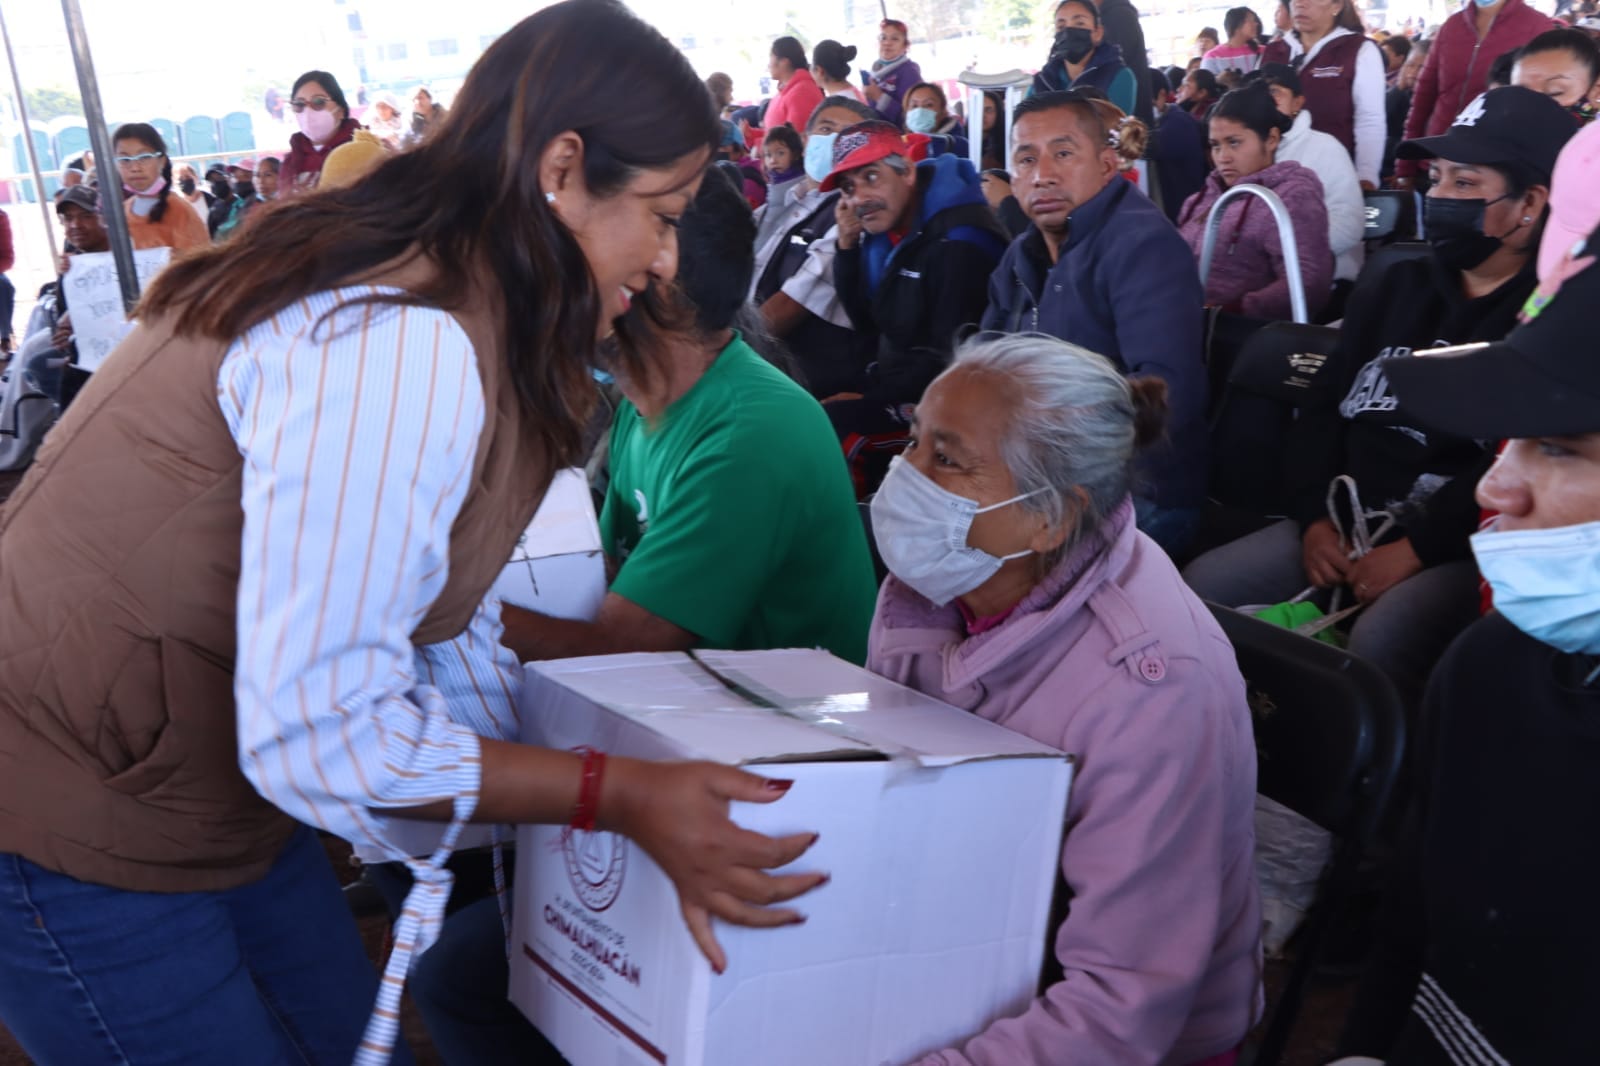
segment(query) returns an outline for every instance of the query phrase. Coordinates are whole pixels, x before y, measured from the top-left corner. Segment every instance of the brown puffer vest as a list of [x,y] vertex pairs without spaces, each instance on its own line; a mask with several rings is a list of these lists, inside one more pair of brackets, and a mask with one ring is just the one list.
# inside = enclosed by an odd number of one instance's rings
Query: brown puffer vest
[[[227,344],[176,335],[160,320],[142,324],[97,373],[47,439],[32,468],[0,517],[0,849],[84,881],[144,892],[217,891],[249,883],[267,872],[295,825],[256,793],[238,767],[232,673],[241,534],[241,457],[217,403],[217,379]],[[543,448],[528,432],[488,314],[466,310],[455,314],[475,346],[487,413],[470,487],[451,532],[448,583],[411,637],[417,646],[449,639],[464,630],[535,511],[551,477]]]

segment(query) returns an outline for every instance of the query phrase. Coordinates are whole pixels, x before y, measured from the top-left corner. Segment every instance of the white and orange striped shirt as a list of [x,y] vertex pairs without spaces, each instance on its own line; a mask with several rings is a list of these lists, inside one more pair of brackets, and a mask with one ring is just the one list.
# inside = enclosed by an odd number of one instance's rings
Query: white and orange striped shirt
[[[218,373],[218,403],[243,457],[243,532],[236,620],[239,639],[235,678],[240,767],[262,795],[295,818],[350,840],[364,860],[406,860],[416,877],[358,1062],[386,1062],[397,1032],[400,989],[411,958],[435,939],[452,880],[442,866],[476,807],[480,784],[480,737],[516,738],[515,695],[522,675],[514,657],[501,646],[498,603],[481,605],[464,634],[443,644],[414,648],[409,637],[447,583],[449,533],[465,498],[486,412],[473,346],[450,314],[433,309],[379,305],[344,307],[326,323],[322,317],[342,304],[378,290],[361,286],[317,294],[272,317],[232,345]],[[456,818],[449,826],[392,818],[383,812],[450,801]]]

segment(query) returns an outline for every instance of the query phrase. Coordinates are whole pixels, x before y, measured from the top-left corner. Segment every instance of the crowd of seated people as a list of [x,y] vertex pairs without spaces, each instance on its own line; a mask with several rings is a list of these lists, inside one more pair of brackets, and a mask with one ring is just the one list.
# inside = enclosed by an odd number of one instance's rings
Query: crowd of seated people
[[[506,1001],[505,882],[490,825],[574,822],[630,836],[678,888],[689,933],[720,968],[713,921],[779,926],[825,874],[805,869],[806,833],[769,841],[728,821],[729,800],[781,801],[783,786],[725,767],[549,751],[513,743],[519,663],[622,652],[815,647],[1079,758],[1058,857],[1063,896],[1037,998],[915,1066],[1234,1066],[1264,1013],[1252,696],[1213,606],[1253,612],[1295,599],[1346,615],[1334,639],[1393,686],[1409,738],[1401,800],[1368,875],[1381,901],[1339,1064],[1587,1063],[1600,928],[1587,923],[1600,710],[1600,371],[1590,327],[1600,295],[1600,51],[1515,0],[1463,7],[1426,41],[1370,39],[1351,0],[1286,0],[1267,26],[1243,6],[1198,38],[1192,69],[1136,69],[1122,0],[1064,0],[1032,88],[1012,111],[993,94],[968,126],[911,57],[908,27],[886,19],[860,92],[848,83],[855,48],[779,37],[768,56],[774,99],[736,110],[726,74],[702,80],[669,42],[613,0],[566,0],[529,17],[487,50],[448,117],[422,93],[408,134],[362,131],[332,74],[307,71],[289,100],[301,128],[286,159],[176,170],[156,129],[133,123],[114,132],[123,214],[137,247],[173,247],[129,338],[84,387],[0,517],[0,596],[28,605],[0,622],[0,1019],[40,1063],[138,1061],[160,1043],[193,1061],[226,1061],[250,1043],[329,1062],[406,1052],[396,1027],[403,985],[445,1063],[560,1063],[559,1053]],[[1302,308],[1335,336],[1284,436],[1289,483],[1243,535],[1213,523],[1211,419],[1230,388],[1217,338],[1286,321]],[[593,461],[608,587],[594,619],[572,621],[501,603],[488,590],[555,471]],[[378,979],[305,824],[348,838],[395,924],[397,948]],[[64,285],[16,364],[53,397],[73,345]],[[107,248],[105,183],[67,188],[55,208],[72,256]],[[1415,208],[1398,248],[1367,238],[1367,206],[1389,196]],[[171,932],[161,953],[107,946],[128,925]],[[616,86],[593,71],[632,70],[626,106],[592,107]],[[111,1005],[94,1028],[76,1024],[83,989]],[[200,576],[175,601],[163,579],[180,565]],[[617,398],[601,423],[590,416],[597,379]],[[139,988],[174,1001],[156,1022]],[[1464,32],[1493,51],[1463,62]]]

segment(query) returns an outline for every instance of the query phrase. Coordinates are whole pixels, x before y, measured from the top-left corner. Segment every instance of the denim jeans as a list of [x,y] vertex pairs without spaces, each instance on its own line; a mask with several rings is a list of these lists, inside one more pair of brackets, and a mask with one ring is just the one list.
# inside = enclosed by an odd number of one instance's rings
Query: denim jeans
[[[1404,705],[1413,712],[1418,708],[1432,668],[1458,633],[1478,617],[1479,609],[1477,571],[1472,561],[1455,561],[1432,566],[1398,583],[1355,617],[1347,650],[1377,666],[1393,681]],[[1199,597],[1227,606],[1270,605],[1295,597],[1311,584],[1302,562],[1302,534],[1298,523],[1288,519],[1205,553],[1182,570],[1184,579]]]
[[[219,892],[166,894],[135,892],[100,886],[51,872],[15,854],[0,854],[0,1018],[38,1066],[285,1066],[349,1066],[376,998],[378,980],[316,834],[302,828],[263,878],[241,888]],[[409,1066],[412,1056],[402,1045],[392,1061]]]

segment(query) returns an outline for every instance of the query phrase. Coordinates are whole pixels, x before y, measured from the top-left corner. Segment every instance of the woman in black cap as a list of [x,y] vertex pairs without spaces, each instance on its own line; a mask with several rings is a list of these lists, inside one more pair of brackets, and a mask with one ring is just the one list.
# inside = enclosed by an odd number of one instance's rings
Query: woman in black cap
[[1501,457],[1477,485],[1477,501],[1499,514],[1492,526],[1472,537],[1472,550],[1494,596],[1495,610],[1466,630],[1442,658],[1429,685],[1417,748],[1422,787],[1385,906],[1379,939],[1341,1042],[1339,1066],[1375,1063],[1577,1064],[1600,1061],[1592,1010],[1600,998],[1600,928],[1593,887],[1600,879],[1600,774],[1600,496],[1600,360],[1595,359],[1593,309],[1600,304],[1600,266],[1572,256],[1529,304],[1523,323],[1503,341],[1390,361],[1388,374],[1407,419],[1454,437],[1508,441]]
[[[1436,347],[1504,337],[1535,284],[1535,260],[1555,159],[1575,128],[1559,104],[1530,90],[1504,87],[1474,100],[1444,135],[1403,143],[1400,157],[1427,160],[1433,182],[1422,213],[1433,256],[1396,262],[1379,276],[1365,276],[1352,294],[1337,347],[1322,370],[1340,403],[1303,412],[1295,424],[1289,453],[1295,457],[1289,519],[1208,553],[1191,563],[1184,576],[1202,597],[1230,605],[1280,603],[1312,585],[1320,589],[1347,587],[1364,607],[1351,630],[1350,648],[1388,673],[1408,707],[1416,707],[1433,664],[1450,640],[1477,615],[1477,581],[1467,542],[1479,519],[1471,488],[1492,459],[1477,440],[1419,429],[1398,416],[1383,360]],[[1340,522],[1330,516],[1333,489],[1338,488]]]

